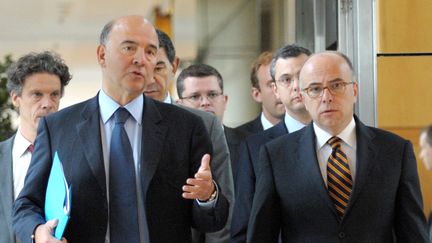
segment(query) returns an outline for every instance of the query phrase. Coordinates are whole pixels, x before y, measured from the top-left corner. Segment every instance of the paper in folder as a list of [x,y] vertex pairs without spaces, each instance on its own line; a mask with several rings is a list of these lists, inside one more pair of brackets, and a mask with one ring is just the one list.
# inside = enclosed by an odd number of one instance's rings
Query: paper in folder
[[58,156],[57,152],[55,152],[51,170],[47,186],[45,202],[45,218],[47,221],[53,219],[58,219],[58,223],[55,229],[54,235],[57,239],[61,239],[66,227],[68,221],[70,216],[71,196],[71,187],[69,187],[65,177],[62,164]]

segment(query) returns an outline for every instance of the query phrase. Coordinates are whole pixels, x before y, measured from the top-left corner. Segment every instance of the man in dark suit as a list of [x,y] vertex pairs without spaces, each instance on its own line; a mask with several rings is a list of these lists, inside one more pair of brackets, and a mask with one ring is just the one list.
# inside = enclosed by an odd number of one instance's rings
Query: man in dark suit
[[[234,186],[227,143],[221,123],[214,115],[204,111],[184,106],[179,106],[201,117],[210,135],[213,147],[212,172],[213,176],[224,193],[224,197],[229,201],[232,209],[234,200]],[[155,70],[154,79],[148,82],[144,91],[145,95],[166,103],[173,103],[168,90],[173,80],[180,62],[180,59],[176,56],[176,52],[173,44],[168,35],[157,28],[159,43],[159,48]],[[229,218],[224,228],[220,231],[209,233],[204,233],[194,230],[192,235],[194,242],[219,243],[228,242],[230,225],[231,220]]]
[[[65,109],[40,121],[35,150],[23,190],[14,205],[13,227],[21,242],[30,242],[32,234],[36,242],[59,242],[51,236],[57,220],[45,222],[43,213],[46,187],[54,153],[57,152],[65,173],[65,178],[72,187],[72,200],[70,220],[65,231],[63,241],[78,242],[191,242],[191,227],[195,227],[204,232],[218,230],[224,226],[228,213],[228,202],[213,181],[207,153],[211,152],[211,142],[200,118],[180,108],[146,98],[142,93],[147,81],[152,79],[159,45],[155,28],[141,16],[127,16],[110,21],[102,30],[97,55],[102,72],[102,88],[96,97]],[[130,184],[119,188],[125,181]],[[118,196],[127,193],[123,198]],[[130,153],[123,152],[131,149]]]
[[63,61],[57,54],[50,52],[43,52],[39,53],[30,53],[23,56],[7,70],[8,81],[7,86],[12,103],[19,113],[20,117],[18,131],[10,138],[0,143],[0,189],[1,193],[0,200],[0,242],[15,242],[15,237],[12,230],[12,206],[14,201],[18,196],[24,184],[24,180],[32,155],[34,141],[36,137],[37,128],[40,118],[58,110],[59,106],[60,100],[64,92],[64,87],[67,85],[71,78],[68,68]]
[[266,130],[259,133],[250,135],[241,144],[239,152],[239,166],[236,177],[236,197],[231,230],[232,242],[245,242],[248,222],[254,194],[255,193],[256,171],[258,167],[259,159],[259,152],[262,145],[279,136],[296,131],[302,128],[311,121],[309,114],[306,110],[300,96],[299,79],[300,69],[311,53],[310,51],[302,47],[295,45],[286,45],[278,50],[274,55],[271,62],[271,67],[269,71],[274,82],[273,87],[276,97],[281,100],[286,111],[284,119],[276,125]]
[[428,242],[428,235],[425,218],[422,209],[422,201],[415,157],[410,142],[389,132],[366,126],[354,115],[354,107],[358,94],[358,87],[355,81],[351,62],[344,54],[337,52],[323,52],[311,56],[303,66],[300,75],[300,84],[305,105],[312,118],[313,122],[302,130],[279,137],[263,146],[260,153],[260,165],[247,236],[247,242],[277,242],[280,231],[282,242]]
[[[177,83],[176,83],[179,100],[176,102],[181,105],[202,110],[214,114],[222,123],[228,99],[228,95],[224,94],[223,85],[223,79],[221,75],[214,67],[204,64],[194,64],[182,70],[177,79]],[[235,175],[237,170],[238,148],[241,140],[245,136],[241,133],[234,129],[224,126],[225,137],[226,137],[229,149],[231,162],[232,174]]]
[[261,104],[261,109],[262,111],[258,117],[235,128],[238,131],[244,134],[249,135],[257,133],[267,129],[279,123],[283,118],[285,111],[284,107],[280,99],[276,97],[272,89],[273,80],[270,74],[270,69],[272,58],[272,52],[265,51],[253,62],[250,75],[251,86],[251,96],[256,102]]

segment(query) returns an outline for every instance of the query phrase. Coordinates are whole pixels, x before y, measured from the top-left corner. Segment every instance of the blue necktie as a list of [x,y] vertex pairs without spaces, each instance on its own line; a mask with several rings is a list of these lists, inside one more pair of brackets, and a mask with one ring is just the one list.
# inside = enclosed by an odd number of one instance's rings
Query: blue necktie
[[136,188],[135,169],[131,145],[124,127],[124,125],[130,114],[124,107],[119,107],[114,114],[114,119],[115,125],[112,134],[110,146],[109,184],[109,205],[110,243],[117,243],[124,242],[133,243],[138,243],[140,240],[139,235],[137,201]]

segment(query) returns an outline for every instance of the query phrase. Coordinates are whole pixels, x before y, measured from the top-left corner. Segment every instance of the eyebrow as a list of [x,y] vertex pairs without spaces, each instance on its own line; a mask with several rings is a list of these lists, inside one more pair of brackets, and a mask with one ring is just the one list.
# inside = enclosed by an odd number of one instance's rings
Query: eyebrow
[[[335,78],[337,79],[330,80],[329,83],[332,83],[340,81],[345,81],[341,78]],[[313,82],[309,83],[309,85],[313,85],[322,84],[322,82]]]

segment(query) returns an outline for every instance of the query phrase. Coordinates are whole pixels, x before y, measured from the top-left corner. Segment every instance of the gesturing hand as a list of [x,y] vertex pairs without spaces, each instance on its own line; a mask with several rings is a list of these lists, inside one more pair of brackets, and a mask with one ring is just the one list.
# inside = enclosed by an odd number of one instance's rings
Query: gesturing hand
[[186,183],[182,188],[184,192],[183,192],[182,196],[187,199],[197,199],[201,201],[207,201],[215,190],[215,186],[212,179],[212,175],[210,167],[210,154],[205,154],[202,158],[200,167],[194,177],[195,178],[187,178]]

